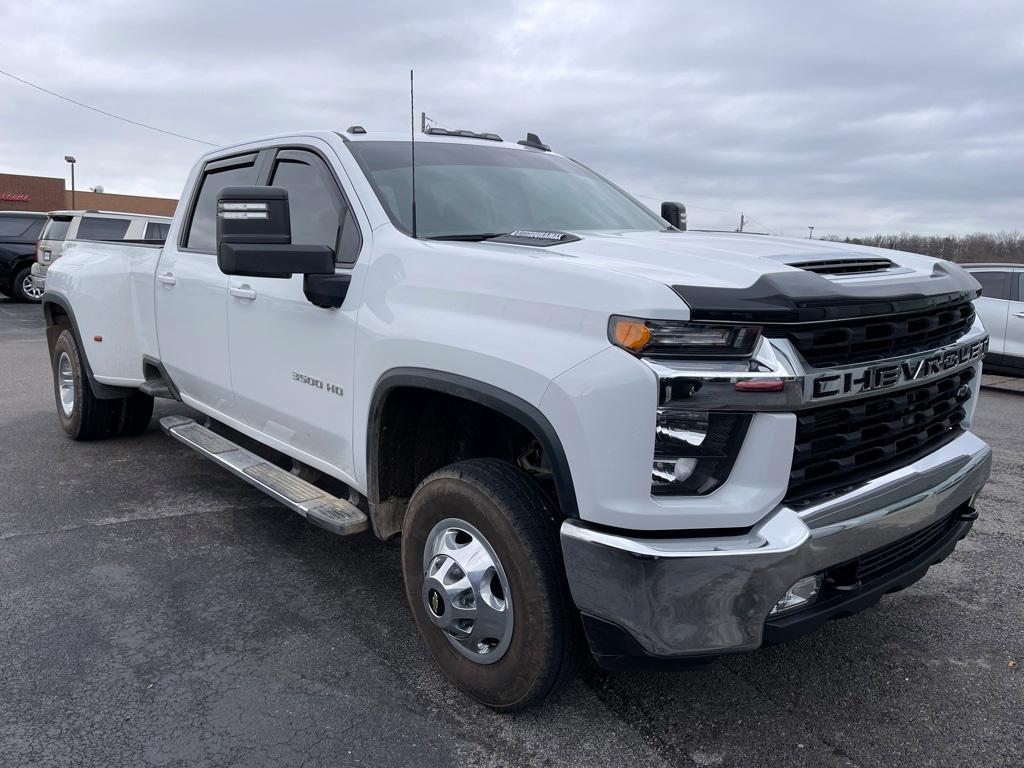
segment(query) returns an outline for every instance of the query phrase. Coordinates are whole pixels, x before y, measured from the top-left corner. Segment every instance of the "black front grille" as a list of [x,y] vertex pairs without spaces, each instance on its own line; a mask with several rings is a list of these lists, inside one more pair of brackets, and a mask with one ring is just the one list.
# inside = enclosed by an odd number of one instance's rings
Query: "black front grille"
[[816,367],[825,367],[877,360],[932,350],[955,341],[973,325],[975,314],[973,304],[968,300],[956,304],[910,313],[795,325],[769,325],[764,328],[765,336],[788,338],[808,363]]
[[974,368],[970,368],[930,383],[906,389],[813,408],[797,414],[796,444],[786,501],[797,502],[847,488],[912,462],[959,434],[965,414],[964,404],[972,395],[968,385],[974,375]]

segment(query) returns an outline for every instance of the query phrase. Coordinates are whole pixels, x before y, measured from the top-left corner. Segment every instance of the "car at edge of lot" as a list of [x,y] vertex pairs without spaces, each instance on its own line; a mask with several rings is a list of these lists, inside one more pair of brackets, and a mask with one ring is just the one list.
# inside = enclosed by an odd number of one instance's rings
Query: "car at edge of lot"
[[985,372],[1020,376],[1024,376],[1024,264],[1004,263],[979,263],[962,265],[982,286],[982,295],[975,303],[977,312],[990,334],[990,349],[984,361]]
[[39,301],[42,294],[41,286],[37,289],[33,283],[30,270],[36,255],[36,244],[47,218],[46,214],[41,212],[4,211],[0,213],[0,294],[23,301]]
[[49,266],[63,254],[66,243],[77,240],[120,241],[160,244],[164,243],[171,221],[170,217],[152,215],[93,210],[64,210],[50,212],[38,240],[38,247],[34,250],[35,264],[31,266],[31,277],[34,295],[41,296],[45,286],[45,277]]

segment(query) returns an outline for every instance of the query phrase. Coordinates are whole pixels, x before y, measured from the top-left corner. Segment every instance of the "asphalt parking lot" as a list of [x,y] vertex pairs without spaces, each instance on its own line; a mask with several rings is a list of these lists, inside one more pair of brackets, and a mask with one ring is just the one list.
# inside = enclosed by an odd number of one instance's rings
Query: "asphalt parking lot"
[[[0,300],[0,766],[651,766],[1020,766],[1024,761],[1024,394],[984,390],[975,429],[995,447],[993,478],[980,503],[981,519],[953,556],[913,587],[856,617],[833,623],[792,644],[715,662],[697,671],[612,675],[587,665],[567,694],[540,709],[513,716],[496,716],[448,686],[422,648],[404,602],[397,545],[382,545],[368,534],[342,540],[316,528],[162,434],[155,421],[143,438],[76,444],[63,437],[56,420],[40,309]],[[180,404],[158,400],[157,416],[190,411]]]

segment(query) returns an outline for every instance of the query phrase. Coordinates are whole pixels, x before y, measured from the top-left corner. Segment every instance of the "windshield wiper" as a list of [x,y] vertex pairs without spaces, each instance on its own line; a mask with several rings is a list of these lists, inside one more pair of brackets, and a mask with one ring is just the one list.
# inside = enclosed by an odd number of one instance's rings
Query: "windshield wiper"
[[427,237],[423,239],[444,241],[482,242],[490,239],[508,235],[510,233],[504,232],[493,232],[491,233],[459,234],[443,235]]

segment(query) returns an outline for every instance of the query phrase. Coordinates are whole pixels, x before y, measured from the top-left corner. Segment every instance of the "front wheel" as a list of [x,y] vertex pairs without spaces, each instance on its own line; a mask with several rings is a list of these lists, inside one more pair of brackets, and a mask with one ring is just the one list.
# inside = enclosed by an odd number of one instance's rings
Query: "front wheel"
[[423,640],[442,670],[466,693],[498,711],[513,711],[529,707],[556,693],[572,679],[576,667],[578,619],[567,589],[549,501],[533,481],[515,466],[495,459],[474,459],[453,464],[427,476],[411,498],[403,529],[402,559],[407,597]]

